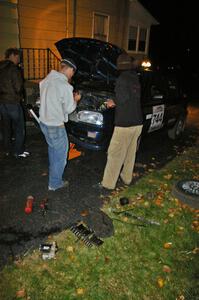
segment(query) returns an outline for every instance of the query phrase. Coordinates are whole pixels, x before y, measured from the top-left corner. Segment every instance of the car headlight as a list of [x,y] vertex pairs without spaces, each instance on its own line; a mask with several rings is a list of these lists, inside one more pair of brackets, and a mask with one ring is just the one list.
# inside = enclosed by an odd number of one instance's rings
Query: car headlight
[[75,114],[74,113],[69,116],[70,121],[81,122],[92,124],[101,126],[103,123],[103,115],[101,113],[93,111],[83,110]]

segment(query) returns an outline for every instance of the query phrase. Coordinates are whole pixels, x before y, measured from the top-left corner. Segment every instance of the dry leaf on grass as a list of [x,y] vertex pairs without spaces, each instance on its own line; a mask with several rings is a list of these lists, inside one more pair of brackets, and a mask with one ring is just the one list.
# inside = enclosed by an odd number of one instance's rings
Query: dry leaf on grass
[[166,242],[165,244],[164,242],[164,247],[165,249],[169,249],[172,248],[172,242]]
[[26,297],[26,293],[25,289],[22,289],[16,292],[16,298],[25,298]]
[[169,180],[174,176],[172,174],[168,174],[163,176],[165,180],[166,179]]
[[156,206],[162,207],[163,205],[162,200],[163,199],[158,197],[154,202]]
[[68,246],[66,250],[69,252],[74,252],[74,248],[72,246]]
[[105,256],[104,260],[105,258],[105,262],[107,265],[110,261],[110,258],[108,256]]
[[166,265],[164,265],[163,268],[163,272],[168,273],[170,273],[172,271],[170,267]]
[[79,295],[84,295],[85,291],[86,290],[82,288],[78,288],[77,290],[76,288],[76,294]]
[[161,288],[164,286],[164,279],[160,277],[157,279],[157,281],[158,287]]
[[199,232],[199,221],[197,220],[195,220],[193,221],[191,226],[194,231]]
[[185,297],[182,295],[180,295],[180,296],[175,299],[177,300],[185,300]]
[[192,252],[194,254],[198,254],[199,252],[199,248],[197,247],[193,249]]

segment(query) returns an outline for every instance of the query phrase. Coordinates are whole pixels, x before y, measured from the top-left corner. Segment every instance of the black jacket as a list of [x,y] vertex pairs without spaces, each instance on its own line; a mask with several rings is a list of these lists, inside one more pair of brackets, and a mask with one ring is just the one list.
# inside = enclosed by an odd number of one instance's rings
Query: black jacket
[[140,98],[141,94],[141,89],[139,80],[138,76],[136,72],[132,70],[128,71],[123,71],[117,79],[115,89],[115,93],[116,99],[114,100],[116,104],[115,113],[115,126],[124,127],[128,127],[133,126],[142,125],[143,121]]
[[0,104],[15,104],[20,102],[22,98],[23,86],[23,81],[22,77],[21,72],[19,69],[12,61],[8,60],[4,60],[0,62]]

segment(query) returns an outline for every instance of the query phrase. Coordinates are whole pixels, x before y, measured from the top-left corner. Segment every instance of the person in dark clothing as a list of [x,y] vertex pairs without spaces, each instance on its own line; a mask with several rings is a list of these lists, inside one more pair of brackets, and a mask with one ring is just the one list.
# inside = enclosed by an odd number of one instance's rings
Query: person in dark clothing
[[140,100],[140,90],[141,90],[138,76],[136,70],[136,61],[131,58],[127,53],[122,53],[117,60],[117,68],[121,72],[116,82],[115,91],[115,100],[109,99],[107,102],[107,107],[111,107],[115,106],[115,125],[113,135],[108,150],[108,154],[107,161],[101,185],[103,187],[110,190],[115,188],[119,176],[125,184],[129,185],[132,180],[137,145],[137,141],[141,133],[143,124],[143,119]]
[[[3,125],[3,140],[4,148],[6,155],[13,154],[17,158],[23,158],[28,157],[30,153],[26,151],[24,147],[25,133],[24,116],[22,107],[21,103],[23,96],[23,80],[21,72],[18,67],[20,59],[20,51],[16,48],[8,48],[5,53],[5,60],[0,62],[0,113]],[[12,145],[11,138],[13,134],[14,140],[13,150]]]

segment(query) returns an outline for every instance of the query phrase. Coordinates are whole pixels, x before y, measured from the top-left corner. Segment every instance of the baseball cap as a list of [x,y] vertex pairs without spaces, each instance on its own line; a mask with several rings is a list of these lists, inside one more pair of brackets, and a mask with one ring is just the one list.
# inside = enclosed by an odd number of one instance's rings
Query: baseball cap
[[69,58],[64,58],[66,59],[62,59],[60,63],[63,64],[64,64],[74,69],[75,72],[77,69],[77,67],[73,59]]

